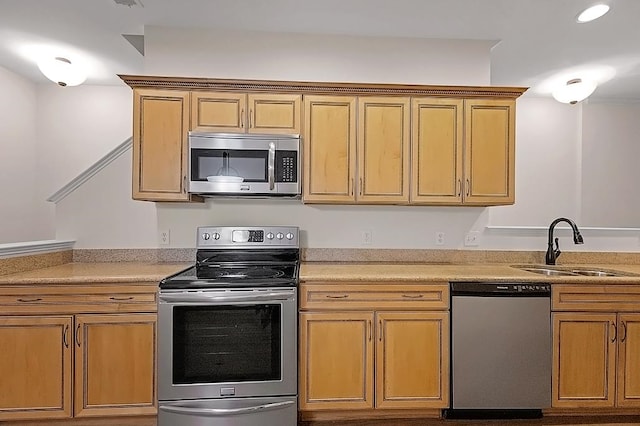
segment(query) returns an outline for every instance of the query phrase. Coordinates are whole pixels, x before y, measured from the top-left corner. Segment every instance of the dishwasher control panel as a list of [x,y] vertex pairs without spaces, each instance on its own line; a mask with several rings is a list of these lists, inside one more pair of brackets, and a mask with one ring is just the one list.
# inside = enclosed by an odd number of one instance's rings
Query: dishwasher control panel
[[484,282],[451,282],[451,295],[490,296],[508,295],[511,296],[550,296],[551,290],[551,285],[542,283],[506,283]]

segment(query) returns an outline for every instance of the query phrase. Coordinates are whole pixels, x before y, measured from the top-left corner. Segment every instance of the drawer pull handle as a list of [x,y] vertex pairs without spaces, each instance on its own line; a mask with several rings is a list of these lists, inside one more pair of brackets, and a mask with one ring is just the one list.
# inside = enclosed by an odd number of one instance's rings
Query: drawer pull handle
[[623,334],[620,341],[622,343],[624,343],[626,339],[627,335],[627,327],[625,322],[623,320],[622,323]]
[[611,342],[612,343],[614,343],[616,341],[617,337],[617,328],[616,324],[612,322],[611,324],[613,327],[614,331],[613,336]]
[[326,298],[337,299],[344,299],[349,297],[349,295],[326,295]]
[[369,330],[369,339],[367,340],[371,341],[372,339],[372,322],[373,321],[369,320],[367,322]]
[[43,300],[42,298],[26,299],[18,298],[17,301],[20,302],[26,303],[42,301]]
[[76,328],[75,337],[76,343],[78,347],[81,347],[80,338],[80,329],[81,327],[79,323]]
[[383,320],[379,319],[379,341],[382,342],[383,338],[383,328],[382,321]]
[[402,297],[412,299],[417,299],[422,298],[425,296],[422,294],[415,295],[403,294]]
[[119,301],[123,301],[132,300],[135,298],[132,296],[128,296],[130,297],[110,297],[110,300]]

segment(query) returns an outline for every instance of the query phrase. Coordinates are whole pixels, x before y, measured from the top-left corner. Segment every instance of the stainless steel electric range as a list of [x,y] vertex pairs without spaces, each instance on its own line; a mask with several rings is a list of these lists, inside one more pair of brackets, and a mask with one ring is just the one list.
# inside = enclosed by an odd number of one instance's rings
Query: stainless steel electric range
[[259,227],[199,227],[197,235],[196,265],[160,281],[158,314],[158,362],[159,426],[295,426],[297,419],[297,290],[300,252],[297,227]]

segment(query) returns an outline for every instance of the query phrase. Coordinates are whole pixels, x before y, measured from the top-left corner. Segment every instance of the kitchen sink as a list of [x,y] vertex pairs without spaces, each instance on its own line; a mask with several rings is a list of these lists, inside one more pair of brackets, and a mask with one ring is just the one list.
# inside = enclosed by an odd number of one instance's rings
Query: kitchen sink
[[605,277],[615,277],[638,276],[638,274],[606,269],[587,267],[562,267],[550,265],[512,265],[512,267],[518,269],[529,272],[550,276],[582,276]]

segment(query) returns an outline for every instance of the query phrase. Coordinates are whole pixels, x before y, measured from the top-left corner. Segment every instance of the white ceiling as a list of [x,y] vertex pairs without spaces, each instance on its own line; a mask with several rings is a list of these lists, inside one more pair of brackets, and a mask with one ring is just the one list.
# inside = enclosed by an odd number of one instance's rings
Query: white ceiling
[[[143,57],[121,34],[144,35],[144,25],[229,28],[242,30],[375,36],[496,40],[491,56],[492,85],[531,87],[530,93],[549,94],[553,85],[579,76],[595,78],[600,84],[592,98],[640,100],[640,0],[140,0],[145,7],[117,5],[114,0],[0,0],[0,65],[36,82],[46,81],[35,65],[37,55],[49,51],[57,56],[82,57],[90,72],[88,84],[122,84],[115,74],[143,74]],[[611,11],[601,19],[587,24],[577,24],[574,19],[580,11],[595,3],[611,4]]]

